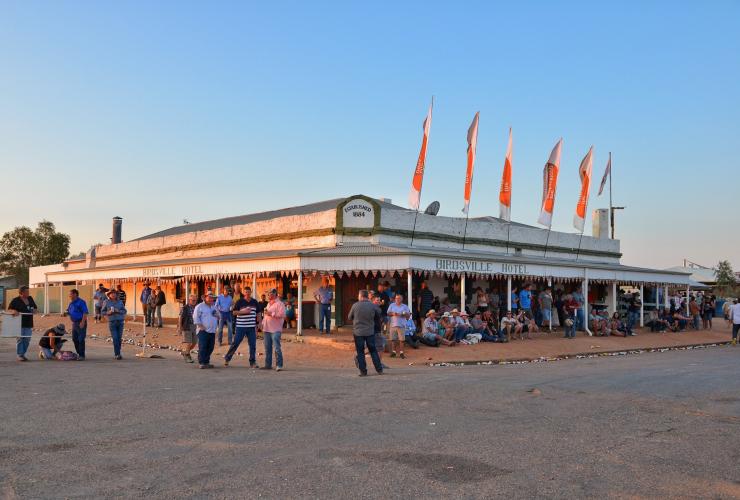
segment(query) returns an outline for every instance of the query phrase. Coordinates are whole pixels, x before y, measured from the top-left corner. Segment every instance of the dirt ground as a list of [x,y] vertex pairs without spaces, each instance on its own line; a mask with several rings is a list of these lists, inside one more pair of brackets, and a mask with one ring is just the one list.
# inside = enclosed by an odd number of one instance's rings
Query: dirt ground
[[[521,360],[553,359],[600,353],[619,352],[727,342],[731,337],[731,329],[724,320],[714,320],[714,330],[689,331],[681,333],[652,333],[647,329],[639,329],[636,337],[589,337],[580,331],[574,340],[562,339],[562,332],[532,334],[532,340],[514,340],[508,344],[486,343],[435,348],[422,346],[418,349],[406,349],[406,360],[383,355],[383,362],[390,367],[413,366],[441,363],[482,362],[511,362]],[[283,333],[283,351],[286,365],[326,368],[354,368],[353,356],[354,348],[351,333],[342,333],[319,336],[315,330],[309,330],[301,337],[296,337],[294,331],[289,330]],[[147,343],[149,351],[167,358],[179,359],[180,338],[174,327],[166,326],[161,329],[147,328]],[[140,351],[144,333],[142,323],[127,320],[124,331],[124,352],[130,355]],[[35,317],[34,335],[41,335],[44,330],[61,322],[70,328],[69,319],[55,315],[44,317]],[[88,342],[110,342],[107,323],[91,323],[88,328]],[[239,348],[232,364],[247,364],[247,346],[245,341]],[[228,348],[224,329],[224,346],[216,346],[214,353],[215,360],[218,364]],[[257,335],[258,364],[264,355],[261,334]],[[37,342],[34,338],[29,354],[35,355]],[[67,348],[72,349],[71,341]]]

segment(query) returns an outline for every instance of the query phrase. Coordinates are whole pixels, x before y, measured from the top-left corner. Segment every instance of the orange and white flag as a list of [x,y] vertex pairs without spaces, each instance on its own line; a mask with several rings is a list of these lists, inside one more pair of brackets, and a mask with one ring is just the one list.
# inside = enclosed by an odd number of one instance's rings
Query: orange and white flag
[[414,173],[412,180],[412,184],[408,198],[410,207],[415,210],[419,208],[422,185],[425,166],[428,141],[429,137],[432,117],[433,100],[429,108],[428,113],[423,123],[423,136],[421,148]]
[[507,221],[511,221],[511,203],[512,181],[512,131],[510,127],[508,142],[502,178],[499,198],[500,204],[500,218]]
[[467,150],[467,165],[464,192],[464,207],[462,210],[463,213],[468,214],[472,188],[472,184],[477,142],[479,116],[479,112],[477,112],[469,128],[467,136],[467,141],[468,145]]
[[579,168],[579,174],[581,182],[581,189],[573,221],[575,228],[583,233],[584,228],[589,195],[591,175],[592,175],[593,156],[593,147],[592,145],[587,154],[583,159]]
[[557,181],[558,176],[562,145],[563,139],[561,138],[552,150],[549,158],[543,170],[543,191],[541,212],[538,221],[540,224],[551,227],[555,201]]

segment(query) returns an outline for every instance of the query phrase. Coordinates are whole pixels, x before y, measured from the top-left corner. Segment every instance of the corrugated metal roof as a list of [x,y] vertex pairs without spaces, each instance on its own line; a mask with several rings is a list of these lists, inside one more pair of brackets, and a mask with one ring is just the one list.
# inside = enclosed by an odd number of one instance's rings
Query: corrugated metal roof
[[[248,224],[281,217],[303,215],[335,209],[341,202],[350,198],[337,198],[319,202],[298,206],[264,212],[230,217],[200,222],[177,226],[154,233],[132,240],[135,241],[182,234]],[[374,199],[382,208],[390,208],[398,210],[410,210],[403,207],[398,206],[379,199]]]

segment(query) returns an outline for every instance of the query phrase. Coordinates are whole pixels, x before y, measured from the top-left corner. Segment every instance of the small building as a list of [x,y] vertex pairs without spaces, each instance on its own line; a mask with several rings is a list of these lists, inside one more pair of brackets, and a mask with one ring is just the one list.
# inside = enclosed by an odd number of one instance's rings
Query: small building
[[414,299],[424,280],[435,295],[452,299],[457,306],[469,303],[477,286],[511,296],[511,290],[525,283],[568,291],[581,286],[590,303],[616,311],[619,286],[629,285],[643,290],[645,307],[659,308],[667,299],[665,286],[686,287],[690,281],[687,273],[627,266],[621,263],[620,241],[608,238],[604,227],[596,237],[553,231],[490,217],[466,218],[431,215],[398,206],[387,200],[357,195],[289,208],[177,226],[124,242],[120,240],[122,219],[115,218],[113,243],[92,248],[83,259],[68,261],[55,268],[32,270],[33,284],[47,288],[57,283],[89,287],[102,283],[108,287],[120,284],[127,293],[129,314],[142,314],[138,297],[145,282],[160,286],[168,299],[162,315],[173,320],[178,316],[180,302],[190,293],[203,294],[208,290],[219,292],[226,283],[253,287],[258,297],[267,289],[276,287],[284,298],[292,294],[300,312],[299,330],[313,326],[318,315],[314,295],[325,276],[334,288],[333,326],[342,326],[359,289],[376,287],[379,281],[389,281],[392,289]]

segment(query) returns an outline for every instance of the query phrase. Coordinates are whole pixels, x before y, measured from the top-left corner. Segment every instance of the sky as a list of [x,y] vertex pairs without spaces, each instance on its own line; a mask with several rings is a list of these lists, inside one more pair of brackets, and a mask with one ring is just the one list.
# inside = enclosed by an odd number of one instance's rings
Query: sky
[[174,225],[273,209],[358,194],[389,198],[404,207],[421,142],[422,124],[432,94],[435,102],[421,206],[438,199],[442,215],[461,216],[467,129],[476,111],[481,112],[470,216],[498,215],[498,194],[509,126],[514,136],[512,219],[535,226],[541,203],[542,168],[558,138],[564,138],[553,230],[575,232],[572,221],[580,186],[577,166],[593,144],[594,172],[589,210],[608,207],[608,195],[595,196],[610,151],[613,155],[613,204],[627,208],[617,213],[616,236],[621,240],[624,264],[662,268],[681,265],[684,259],[710,266],[724,258],[740,269],[739,195],[740,85],[740,2],[366,2],[1,1],[0,10],[0,233],[46,219],[71,236],[73,254],[110,239],[112,216],[123,216],[123,239],[132,239]]

